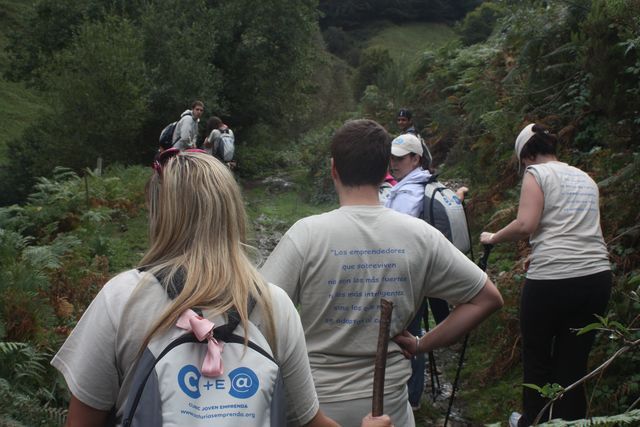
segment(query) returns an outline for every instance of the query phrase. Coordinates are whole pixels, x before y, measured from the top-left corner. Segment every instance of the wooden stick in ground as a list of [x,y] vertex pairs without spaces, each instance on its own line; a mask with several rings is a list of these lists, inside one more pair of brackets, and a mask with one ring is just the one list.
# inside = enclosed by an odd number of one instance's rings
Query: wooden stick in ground
[[378,339],[377,346],[374,369],[373,396],[372,405],[372,416],[382,416],[384,410],[383,405],[384,385],[387,356],[390,328],[391,317],[393,308],[393,303],[385,299],[381,299],[381,308]]

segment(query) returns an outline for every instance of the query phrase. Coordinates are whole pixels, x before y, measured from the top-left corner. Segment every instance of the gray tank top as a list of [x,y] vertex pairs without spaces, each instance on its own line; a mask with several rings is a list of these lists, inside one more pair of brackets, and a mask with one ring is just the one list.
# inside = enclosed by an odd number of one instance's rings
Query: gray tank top
[[527,274],[528,278],[536,280],[553,280],[584,276],[610,270],[607,250],[602,234],[600,223],[598,187],[591,177],[579,169],[561,162],[554,161],[530,166],[525,171],[532,174],[543,191],[544,197],[544,206],[539,226],[530,237],[532,248],[531,262]]

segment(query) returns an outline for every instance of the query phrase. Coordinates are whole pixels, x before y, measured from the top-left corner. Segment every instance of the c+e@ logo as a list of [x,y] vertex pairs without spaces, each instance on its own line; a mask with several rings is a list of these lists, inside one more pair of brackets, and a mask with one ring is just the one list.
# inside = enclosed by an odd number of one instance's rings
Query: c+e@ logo
[[[250,369],[245,367],[240,367],[235,369],[228,374],[230,383],[229,395],[239,399],[246,399],[255,395],[259,387],[259,380],[255,373]],[[192,365],[186,365],[178,372],[178,384],[181,390],[190,398],[197,399],[201,396],[200,387],[200,380],[202,376],[198,368]],[[215,380],[216,386],[214,389],[225,389],[224,380]],[[208,381],[204,386],[209,391],[212,385]]]

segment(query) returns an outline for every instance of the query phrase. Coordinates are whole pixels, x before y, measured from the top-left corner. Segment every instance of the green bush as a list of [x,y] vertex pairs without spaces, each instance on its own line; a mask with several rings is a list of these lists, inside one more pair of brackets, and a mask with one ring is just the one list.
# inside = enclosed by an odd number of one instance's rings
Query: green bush
[[485,41],[491,34],[497,20],[504,15],[503,5],[490,2],[482,2],[478,7],[466,15],[458,29],[461,36],[462,42],[466,45],[470,45]]
[[392,63],[392,59],[387,49],[373,48],[364,51],[361,56],[360,62],[357,68],[353,86],[356,99],[360,99],[368,85],[375,84],[378,79]]

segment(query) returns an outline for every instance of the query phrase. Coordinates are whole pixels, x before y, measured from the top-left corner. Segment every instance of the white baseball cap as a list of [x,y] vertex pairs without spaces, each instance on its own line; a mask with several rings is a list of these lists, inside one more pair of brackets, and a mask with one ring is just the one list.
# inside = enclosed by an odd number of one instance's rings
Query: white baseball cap
[[400,157],[404,156],[410,153],[414,153],[423,156],[423,150],[422,145],[420,141],[415,135],[411,134],[403,134],[393,139],[391,146],[391,154],[395,156]]

